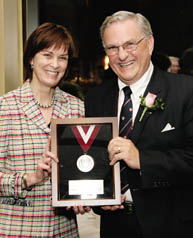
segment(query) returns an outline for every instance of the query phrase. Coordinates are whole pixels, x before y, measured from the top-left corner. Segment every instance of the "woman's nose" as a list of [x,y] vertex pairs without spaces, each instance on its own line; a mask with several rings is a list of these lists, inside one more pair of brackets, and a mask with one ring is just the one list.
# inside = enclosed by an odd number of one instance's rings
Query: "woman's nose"
[[58,59],[55,57],[53,57],[51,61],[51,64],[53,68],[57,68],[59,66]]

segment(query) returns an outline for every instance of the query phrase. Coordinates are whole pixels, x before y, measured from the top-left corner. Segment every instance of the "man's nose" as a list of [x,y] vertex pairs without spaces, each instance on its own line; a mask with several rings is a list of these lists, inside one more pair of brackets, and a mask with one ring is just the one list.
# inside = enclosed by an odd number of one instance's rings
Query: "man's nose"
[[128,53],[121,45],[118,50],[118,55],[121,60],[125,59],[128,55]]

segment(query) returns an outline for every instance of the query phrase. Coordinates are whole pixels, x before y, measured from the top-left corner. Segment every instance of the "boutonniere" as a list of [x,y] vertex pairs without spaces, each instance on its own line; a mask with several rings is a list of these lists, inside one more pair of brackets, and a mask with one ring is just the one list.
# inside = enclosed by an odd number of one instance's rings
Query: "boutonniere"
[[141,122],[147,110],[154,110],[159,109],[163,110],[164,108],[165,103],[164,103],[162,98],[158,98],[157,95],[153,94],[149,92],[145,98],[141,96],[140,95],[141,102],[140,100],[140,105],[144,107],[144,109],[141,116],[139,120],[139,122]]

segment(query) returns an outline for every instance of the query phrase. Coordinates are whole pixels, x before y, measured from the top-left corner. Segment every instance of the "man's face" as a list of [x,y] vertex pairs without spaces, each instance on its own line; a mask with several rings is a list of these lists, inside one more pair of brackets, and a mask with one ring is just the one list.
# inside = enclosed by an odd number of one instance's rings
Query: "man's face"
[[170,59],[171,63],[171,65],[168,71],[172,73],[178,73],[179,69],[180,71],[179,61],[176,59]]
[[153,49],[154,41],[152,35],[146,38],[139,28],[135,21],[131,20],[122,20],[124,21],[115,22],[106,28],[104,34],[104,43],[107,48],[121,46],[127,42],[132,43],[141,42],[137,45],[137,49],[130,51],[127,50],[126,47],[119,47],[117,54],[113,55],[109,55],[109,62],[112,69],[114,71],[121,81],[128,85],[132,84],[141,78],[141,77],[146,71],[149,65]]

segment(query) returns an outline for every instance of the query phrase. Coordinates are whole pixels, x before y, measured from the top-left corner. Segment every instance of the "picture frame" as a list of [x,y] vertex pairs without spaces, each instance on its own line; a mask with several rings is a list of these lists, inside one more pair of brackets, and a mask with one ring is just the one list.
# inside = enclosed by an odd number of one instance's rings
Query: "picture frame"
[[113,167],[109,165],[110,161],[108,155],[107,147],[109,142],[113,137],[118,136],[117,117],[94,117],[92,118],[75,118],[53,119],[51,123],[51,151],[56,154],[59,160],[59,163],[52,161],[52,203],[53,207],[77,206],[81,205],[86,206],[118,205],[121,204],[120,179],[120,165],[118,161]]

